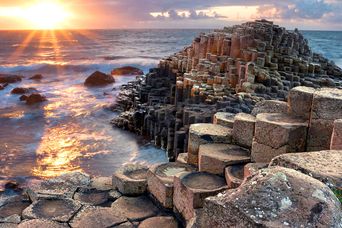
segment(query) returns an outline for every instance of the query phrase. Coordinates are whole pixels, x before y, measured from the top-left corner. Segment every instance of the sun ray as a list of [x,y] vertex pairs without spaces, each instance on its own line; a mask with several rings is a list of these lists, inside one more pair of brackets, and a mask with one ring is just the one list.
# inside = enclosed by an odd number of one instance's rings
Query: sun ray
[[35,36],[37,32],[38,31],[31,31],[25,38],[23,41],[19,46],[13,53],[9,58],[9,62],[12,62],[16,60],[25,50],[28,47]]

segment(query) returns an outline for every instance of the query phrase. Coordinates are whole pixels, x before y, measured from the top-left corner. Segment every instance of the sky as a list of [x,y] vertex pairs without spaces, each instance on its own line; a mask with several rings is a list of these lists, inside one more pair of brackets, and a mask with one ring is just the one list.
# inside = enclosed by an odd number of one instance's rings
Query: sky
[[[342,0],[0,0],[0,29],[32,29],[49,27],[54,28],[81,29],[133,28],[218,28],[258,19],[268,19],[289,29],[298,28],[304,30],[342,30]],[[48,6],[43,4],[54,2]]]

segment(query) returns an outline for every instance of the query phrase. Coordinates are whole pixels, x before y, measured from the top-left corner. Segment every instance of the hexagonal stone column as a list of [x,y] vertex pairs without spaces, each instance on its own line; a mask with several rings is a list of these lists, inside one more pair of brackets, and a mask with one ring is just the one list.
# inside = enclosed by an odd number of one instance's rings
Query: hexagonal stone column
[[237,164],[242,164],[250,162],[250,152],[246,149],[235,145],[229,144],[206,144],[200,146],[199,151],[199,171],[201,171],[219,175],[224,175],[224,170],[227,166]]
[[146,192],[147,186],[147,175],[148,167],[143,165],[135,164],[129,164],[124,166],[119,169],[113,174],[112,181],[113,187],[114,189],[118,189],[123,195],[140,195]]
[[25,219],[45,219],[54,221],[59,222],[68,222],[81,207],[81,204],[76,201],[69,199],[43,199],[35,202],[28,207],[23,211],[22,217]]
[[342,150],[342,119],[339,119],[334,121],[334,127],[331,141],[330,148],[332,150]]
[[70,223],[71,228],[83,228],[104,227],[110,227],[118,225],[123,223],[127,221],[127,218],[126,218],[117,211],[116,211],[111,208],[105,207],[85,207],[74,217]]
[[181,214],[186,221],[189,221],[194,215],[195,209],[202,208],[204,199],[209,196],[215,195],[221,192],[227,188],[226,186],[225,179],[216,175],[203,172],[194,172],[192,173],[185,173],[179,176],[175,176],[174,181],[174,191],[173,200],[176,211]]
[[178,228],[178,224],[177,220],[173,217],[169,216],[158,216],[160,217],[155,217],[149,218],[141,222],[138,228],[151,228],[155,227],[166,228]]
[[244,179],[244,165],[239,164],[241,165],[236,165],[228,166],[225,170],[225,177],[228,189],[238,188],[242,183]]
[[294,88],[290,90],[288,100],[288,110],[291,115],[306,119],[310,119],[313,96],[315,89],[310,87],[299,86]]
[[251,114],[255,116],[262,113],[282,113],[286,114],[288,110],[288,107],[286,102],[273,100],[266,100],[264,101],[258,102],[253,109]]
[[233,128],[235,114],[234,113],[222,112],[218,112],[214,115],[213,122],[215,124],[220,125],[226,127]]
[[247,148],[251,148],[255,129],[256,118],[252,115],[243,113],[240,113],[235,116],[233,130],[233,140],[236,144]]
[[173,208],[173,189],[174,191],[173,182],[174,176],[178,175],[184,172],[195,171],[195,169],[192,165],[178,163],[174,163],[170,162],[172,163],[167,163],[159,165],[156,165],[150,168],[147,175],[148,190],[160,203],[163,207],[171,209]]
[[232,139],[232,129],[218,125],[212,124],[192,124],[190,127],[189,133],[188,152],[188,162],[189,164],[198,165],[198,156],[199,146],[203,144],[218,143],[231,143]]
[[251,156],[253,162],[263,162],[261,163],[269,162],[275,157],[281,154],[293,152],[298,152],[305,151],[306,139],[308,122],[300,118],[290,116],[285,114],[277,113],[264,113],[262,114],[258,114],[256,123],[255,134],[252,146]]
[[330,148],[331,138],[333,130],[334,125],[334,121],[341,118],[342,114],[342,89],[336,89],[324,88],[319,90],[314,93],[312,105],[310,124],[309,129],[308,136],[308,140],[307,151],[315,151],[326,150]]
[[284,154],[279,156],[275,158],[271,161],[270,166],[280,166],[297,170],[303,173],[313,177],[317,179],[326,184],[332,188],[342,188],[342,150],[326,150],[328,151],[310,152],[300,153]]
[[321,182],[309,176],[294,170],[281,167],[272,167],[261,171],[250,180],[242,184],[239,188],[230,190],[216,196],[210,197],[206,199],[202,215],[203,227],[303,227],[307,227],[310,223],[312,227],[337,227],[342,223],[341,212],[342,214],[341,205],[334,193],[325,185]]
[[[40,227],[53,228],[68,228],[69,226],[65,223],[60,223],[46,220],[38,219],[34,219],[32,220],[28,220],[24,221],[17,226],[17,228],[36,228]],[[1,224],[0,226],[1,228]]]
[[145,196],[133,197],[127,197],[123,196],[114,202],[111,206],[112,210],[120,214],[131,221],[140,221],[150,217],[156,216],[158,214],[159,210],[152,202],[150,199]]

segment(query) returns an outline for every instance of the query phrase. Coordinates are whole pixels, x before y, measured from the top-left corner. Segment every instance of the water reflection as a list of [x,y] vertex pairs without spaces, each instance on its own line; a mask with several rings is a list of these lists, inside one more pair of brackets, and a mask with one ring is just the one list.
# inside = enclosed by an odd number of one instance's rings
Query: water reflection
[[87,148],[82,148],[80,142],[72,135],[76,132],[80,130],[79,126],[75,124],[69,124],[47,129],[46,130],[42,139],[36,152],[37,158],[37,166],[32,169],[33,175],[45,178],[57,176],[66,173],[73,171],[82,171],[81,167],[77,164],[77,160],[81,155],[82,150]]

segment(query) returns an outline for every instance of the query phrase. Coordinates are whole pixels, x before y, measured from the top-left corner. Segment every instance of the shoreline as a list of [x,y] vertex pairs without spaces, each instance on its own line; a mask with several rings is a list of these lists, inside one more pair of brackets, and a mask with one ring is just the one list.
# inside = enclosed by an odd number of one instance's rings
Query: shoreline
[[22,194],[0,200],[0,211],[8,216],[0,219],[0,226],[13,227],[47,226],[58,227],[142,227],[164,226],[172,228],[183,227],[229,227],[234,226],[297,227],[309,225],[327,227],[337,227],[342,224],[341,192],[342,188],[341,172],[342,156],[342,70],[321,55],[314,54],[299,31],[290,32],[268,21],[259,20],[208,34],[202,34],[193,41],[192,45],[160,62],[159,68],[151,69],[147,75],[140,76],[134,81],[122,86],[115,109],[123,113],[111,122],[119,127],[147,137],[160,147],[166,150],[171,162],[149,166],[134,164],[125,164],[110,177],[93,178],[83,173],[71,173],[47,180],[24,190]]

